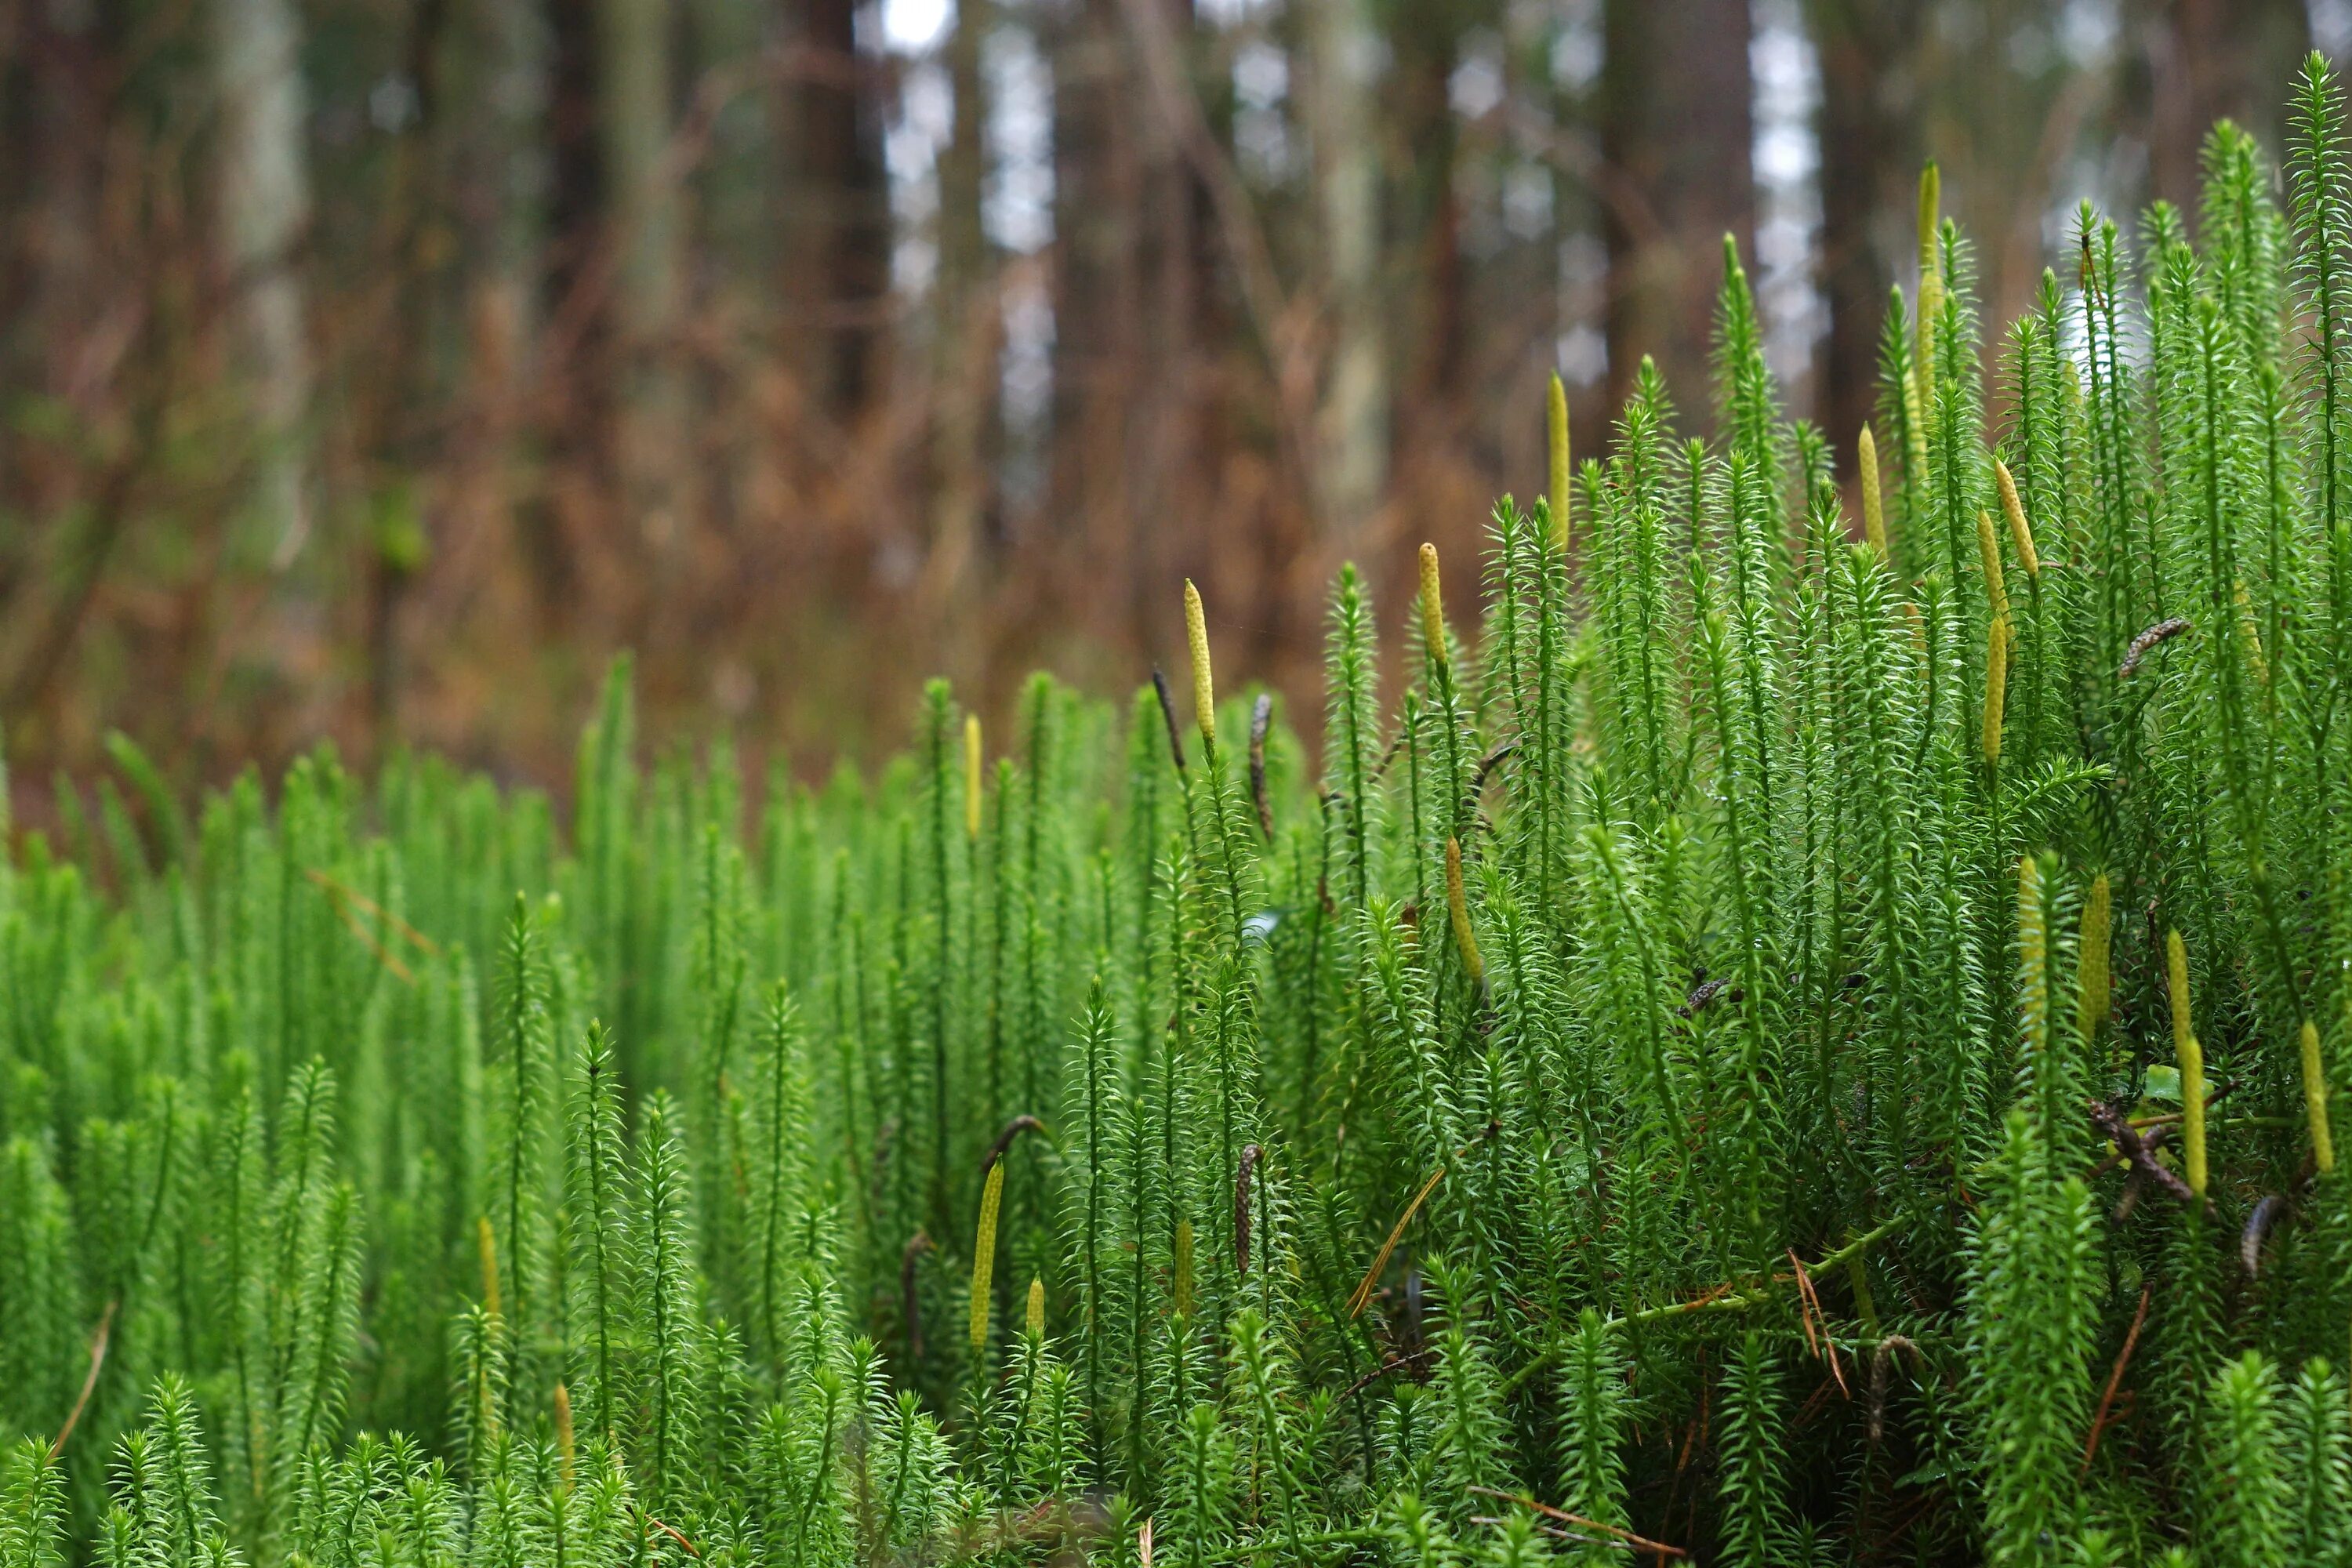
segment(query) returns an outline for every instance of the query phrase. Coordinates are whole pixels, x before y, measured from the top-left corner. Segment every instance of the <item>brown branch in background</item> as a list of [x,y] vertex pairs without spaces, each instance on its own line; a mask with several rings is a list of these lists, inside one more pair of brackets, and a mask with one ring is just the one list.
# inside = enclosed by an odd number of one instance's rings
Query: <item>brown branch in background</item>
[[1036,1116],[1024,1113],[1014,1118],[1007,1123],[987,1152],[979,1169],[983,1175],[1005,1154],[1013,1142],[1024,1132],[1033,1131],[1043,1133],[1046,1131],[1044,1123]]
[[1260,692],[1254,706],[1249,739],[1248,762],[1251,790],[1263,836],[1270,843],[1274,837],[1274,822],[1266,786],[1265,747],[1272,710],[1271,693]]
[[305,870],[306,877],[348,901],[372,917],[383,921],[398,935],[428,956],[440,956],[441,946],[402,918],[373,900],[343,884],[314,867]]
[[1404,1231],[1447,1168],[1440,1164],[1427,1178],[1395,1224],[1353,1295],[1349,1305],[1349,1317],[1353,1318],[1361,1314]]
[[1482,794],[1493,771],[1517,752],[1518,742],[1514,741],[1501,743],[1481,759],[1475,772],[1469,793],[1474,800]]
[[2120,1111],[2105,1102],[2095,1100],[2090,1102],[2090,1118],[2116,1144],[2120,1152],[2137,1174],[2152,1181],[2183,1203],[2194,1202],[2194,1195],[2184,1179],[2155,1160],[2147,1144]]
[[1429,1346],[1407,1354],[1391,1359],[1355,1380],[1339,1397],[1343,1401],[1361,1391],[1379,1379],[1425,1361],[1436,1353],[1436,1347]]
[[308,869],[306,876],[321,889],[340,920],[384,967],[404,984],[414,985],[415,982],[414,973],[359,920],[346,900],[345,890],[316,869]]
[[691,1541],[677,1529],[657,1518],[648,1514],[644,1516],[647,1523],[663,1531],[674,1540],[690,1555],[698,1559],[701,1555]]
[[1598,1531],[1638,1551],[1679,1558],[1689,1556],[1686,1550],[1644,1538],[1627,1530],[1600,1522],[1541,1502],[1527,1493],[1510,1493],[1482,1486],[1474,1485],[1466,1489],[1473,1494],[1515,1503],[1542,1516],[1585,1529]]
[[1155,111],[1206,193],[1231,263],[1244,310],[1273,371],[1283,443],[1298,475],[1312,475],[1317,447],[1311,406],[1315,377],[1310,357],[1311,335],[1297,324],[1248,192],[1211,124],[1190,81],[1181,44],[1155,0],[1118,0],[1118,8],[1136,46]]
[[912,1361],[919,1363],[924,1353],[919,1299],[917,1291],[917,1268],[922,1255],[934,1249],[934,1244],[924,1230],[919,1229],[907,1244],[902,1253],[900,1281],[902,1313]]
[[1883,1421],[1887,1393],[1887,1373],[1894,1352],[1899,1349],[1908,1351],[1916,1362],[1924,1365],[1924,1360],[1916,1343],[1905,1335],[1890,1334],[1880,1340],[1873,1350],[1868,1406],[1868,1439],[1874,1447],[1883,1438]]
[[[84,534],[65,587],[60,591],[41,630],[7,687],[7,710],[13,718],[37,703],[54,682],[79,637],[110,562],[126,529],[138,480],[159,447],[163,422],[171,390],[165,370],[157,364],[147,378],[146,393],[138,399],[132,432],[111,461],[89,507]],[[123,355],[126,363],[136,364],[155,333],[153,310],[142,308],[131,329],[131,343]]]
[[439,956],[439,946],[399,917],[316,868],[306,868],[305,878],[322,889],[340,920],[386,969],[405,984],[415,984],[414,973],[358,917],[355,909],[379,921],[429,956]]
[[1188,770],[1178,721],[1169,684],[1163,671],[1156,666],[1151,672],[1151,680],[1167,730],[1171,758],[1179,775],[1185,775]]
[[105,1362],[110,1339],[110,1329],[119,1307],[119,1300],[110,1300],[105,1307],[91,1341],[89,1369],[76,1401],[49,1450],[52,1461],[60,1454],[81,1417],[92,1395]]
[[2102,1395],[2087,1436],[2081,1474],[2087,1477],[2095,1458],[2097,1447],[2147,1315],[2150,1300],[2151,1286],[2144,1283],[2134,1317]]
[[[1828,1362],[1842,1394],[1850,1401],[1851,1392],[1844,1379],[1834,1340],[1831,1337],[1829,1321],[1809,1272],[1792,1248],[1787,1252],[1793,1267],[1801,1300],[1801,1320],[1809,1343],[1818,1359],[1824,1359]],[[1817,1343],[1813,1325],[1815,1318],[1820,1319],[1821,1328]]]

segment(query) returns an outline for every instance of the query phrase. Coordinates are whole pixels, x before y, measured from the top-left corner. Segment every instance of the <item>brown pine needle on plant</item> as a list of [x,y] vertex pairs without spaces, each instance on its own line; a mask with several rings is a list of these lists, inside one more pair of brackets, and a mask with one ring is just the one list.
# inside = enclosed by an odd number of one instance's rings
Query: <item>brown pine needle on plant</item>
[[1391,1230],[1349,1303],[1348,1315],[1351,1318],[1360,1316],[1368,1303],[1397,1246],[1412,1219],[1445,1172],[1445,1166],[1440,1165],[1428,1176]]

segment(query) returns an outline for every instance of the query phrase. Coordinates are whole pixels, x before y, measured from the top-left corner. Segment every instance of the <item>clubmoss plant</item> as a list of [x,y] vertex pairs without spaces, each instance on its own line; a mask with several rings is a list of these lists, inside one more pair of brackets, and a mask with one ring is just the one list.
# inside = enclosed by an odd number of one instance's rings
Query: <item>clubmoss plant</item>
[[[1727,252],[1711,385],[1671,388],[1644,363],[1606,452],[1571,467],[1561,386],[1547,386],[1544,492],[1495,505],[1486,563],[1444,588],[1430,547],[1393,626],[1352,565],[1333,584],[1318,751],[1286,725],[1286,694],[1215,683],[1202,595],[1184,584],[1195,745],[1160,673],[1116,707],[1033,677],[998,757],[944,681],[925,689],[907,753],[869,774],[749,788],[728,746],[645,763],[624,661],[583,731],[569,808],[420,756],[361,777],[324,750],[186,810],[135,746],[0,863],[0,1568],[174,1565],[1176,1564],[1901,1561],[2050,1564],[2339,1563],[2352,1536],[2343,1359],[2352,1330],[2352,1192],[2333,1152],[2327,1094],[2352,1058],[2352,160],[2336,80],[2315,58],[2296,81],[2283,208],[2261,149],[2228,126],[2209,142],[2203,200],[2122,225],[2089,210],[2021,321],[1981,342],[1968,242],[1922,179],[1917,278],[1895,281],[1872,425],[1825,432],[1783,410],[1741,258]],[[1849,519],[1829,456],[1852,440],[1861,474]]]

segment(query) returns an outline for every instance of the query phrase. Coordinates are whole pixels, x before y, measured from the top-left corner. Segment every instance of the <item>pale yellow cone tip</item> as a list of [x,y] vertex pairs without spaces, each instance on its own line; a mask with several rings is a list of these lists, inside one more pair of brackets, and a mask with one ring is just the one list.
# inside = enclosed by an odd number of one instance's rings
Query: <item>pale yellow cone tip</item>
[[994,1257],[1004,1177],[1004,1165],[1001,1158],[990,1166],[984,1184],[977,1226],[970,1304],[970,1339],[974,1351],[985,1351],[989,1334]]
[[1883,498],[1874,437],[1869,424],[1862,426],[1857,442],[1857,468],[1866,541],[1884,560],[1889,555],[1885,522]]
[[965,824],[968,840],[976,840],[981,832],[982,806],[982,737],[981,722],[976,714],[967,714],[964,732]]
[[1918,184],[1916,231],[1918,260],[1923,279],[1937,273],[1938,267],[1937,237],[1940,221],[1940,178],[1937,164],[1930,160],[1923,167]]
[[1997,489],[2014,548],[2030,580],[2038,580],[2040,565],[2034,541],[2011,471],[2001,460],[1996,458],[1994,464]]
[[2182,1110],[2182,1149],[2185,1178],[2193,1194],[2202,1198],[2207,1190],[2208,1177],[2203,1058],[2200,1044],[2193,1031],[2185,947],[2176,929],[2167,935],[2168,978],[2179,1078]]
[[2111,1000],[2110,943],[2111,940],[2111,890],[2106,873],[2102,872],[2095,878],[2083,914],[2078,960],[2078,1024],[2084,1038],[2089,1041],[2110,1015]]
[[483,1306],[487,1315],[495,1318],[501,1316],[497,1246],[494,1230],[487,1215],[478,1217],[478,1245],[483,1281]]
[[1193,1232],[1191,1221],[1187,1218],[1178,1221],[1173,1242],[1172,1273],[1173,1306],[1178,1316],[1189,1318],[1192,1312],[1194,1286]]
[[1564,385],[1557,371],[1549,376],[1547,392],[1548,498],[1552,521],[1555,546],[1564,549],[1569,536],[1570,496],[1571,482],[1570,431]]
[[1928,408],[1927,399],[1924,396],[1918,368],[1915,363],[1912,374],[1900,378],[1899,394],[1903,403],[1907,442],[1906,454],[1910,481],[1915,487],[1925,484],[1927,472],[1927,446],[1925,422]]
[[2314,1023],[2307,1019],[2301,1024],[2300,1045],[2305,1101],[2315,1168],[2322,1174],[2331,1173],[2335,1162],[2326,1105],[2327,1089],[2318,1033]]
[[1034,1277],[1027,1292],[1025,1324],[1027,1334],[1034,1339],[1042,1338],[1045,1331],[1045,1295],[1042,1279]]
[[1448,666],[1449,655],[1444,631],[1438,553],[1433,543],[1423,542],[1419,549],[1419,571],[1422,616],[1424,642],[1431,658],[1442,668]]
[[1982,570],[1991,613],[1997,618],[2006,619],[2008,610],[2003,566],[1996,533],[1989,512],[1979,508],[1977,520],[1977,533]]
[[2184,1174],[2192,1193],[2202,1198],[2209,1185],[2205,1100],[2205,1079],[2201,1044],[2192,1037],[2179,1059],[2183,1111],[2182,1131]]
[[562,1486],[568,1492],[575,1482],[576,1444],[572,1406],[567,1386],[560,1380],[553,1387],[553,1414]]
[[1474,986],[1483,979],[1483,963],[1467,909],[1459,839],[1449,836],[1445,848],[1445,870],[1450,920],[1466,975]]
[[2265,687],[2270,685],[2270,676],[2251,597],[2242,578],[2233,582],[2233,597],[2238,616],[2241,639],[2247,660],[2258,683]]
[[2168,996],[2172,1028],[2177,1049],[2194,1037],[2185,946],[2177,929],[2168,931],[2166,939]]
[[1205,744],[1213,745],[1215,740],[1214,693],[1203,607],[1196,585],[1188,578],[1184,585],[1186,628],[1192,674],[1197,726]]
[[2000,757],[2007,672],[2009,634],[2005,616],[1997,616],[1990,623],[1988,636],[1986,688],[1984,699],[1982,746],[1987,765],[1997,766]]

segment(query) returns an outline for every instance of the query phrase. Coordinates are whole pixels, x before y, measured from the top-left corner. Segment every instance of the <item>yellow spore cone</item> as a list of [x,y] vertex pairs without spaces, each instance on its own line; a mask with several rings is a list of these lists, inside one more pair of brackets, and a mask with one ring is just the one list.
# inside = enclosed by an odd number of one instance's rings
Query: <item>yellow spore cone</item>
[[1979,508],[1977,521],[1977,532],[1986,591],[1992,617],[2006,622],[2009,611],[2003,566],[1996,534],[1989,512]]
[[1871,428],[1866,423],[1861,429],[1857,443],[1858,476],[1866,541],[1884,561],[1890,558],[1885,522],[1884,504],[1874,437]]
[[2103,871],[2095,878],[2083,912],[2078,953],[2077,1002],[2078,1030],[2085,1042],[2092,1040],[2111,1010],[2111,890],[2107,876]]
[[1215,740],[1214,693],[1203,607],[1196,585],[1188,578],[1183,585],[1187,637],[1192,674],[1197,726],[1205,744],[1213,748]]
[[995,1246],[1003,1185],[1003,1162],[1000,1159],[991,1164],[985,1181],[978,1221],[971,1292],[970,1338],[974,1351],[984,1351],[988,1341]]
[[2307,1019],[2302,1023],[2299,1040],[2305,1102],[2315,1168],[2322,1175],[2332,1172],[2334,1162],[2331,1134],[2326,1106],[2327,1089],[2318,1032],[2314,1023]]
[[977,715],[967,714],[964,733],[965,820],[968,840],[976,840],[981,833],[982,806],[982,738],[981,722]]
[[486,1315],[495,1319],[501,1315],[501,1307],[497,1246],[494,1230],[487,1215],[478,1217],[478,1247],[483,1283],[482,1300]]
[[553,1388],[553,1415],[562,1489],[568,1493],[575,1484],[576,1445],[572,1407],[567,1386],[560,1380]]
[[1419,550],[1420,605],[1424,642],[1431,658],[1444,670],[1450,665],[1443,612],[1438,555],[1433,544],[1423,542]]
[[1571,476],[1570,430],[1564,384],[1556,371],[1549,378],[1547,395],[1548,500],[1551,515],[1554,547],[1564,551],[1568,542]]
[[2038,581],[2040,564],[2034,541],[2011,474],[2004,463],[1996,458],[1994,466],[1997,489],[2014,548],[2030,580]]
[[1445,870],[1449,913],[1454,933],[1467,976],[1474,987],[1483,979],[1483,963],[1467,909],[1460,846],[1458,837],[1448,837],[1445,848]]
[[2193,1031],[2185,945],[2177,929],[2167,934],[2168,978],[2172,1024],[2179,1074],[2182,1111],[2182,1146],[2186,1180],[2192,1192],[2200,1198],[2206,1194],[2208,1180],[2205,1110],[2204,1066],[2201,1047]]
[[1982,734],[1982,749],[1988,766],[1997,766],[2000,757],[2007,673],[2009,629],[2005,617],[1996,617],[1989,626]]

